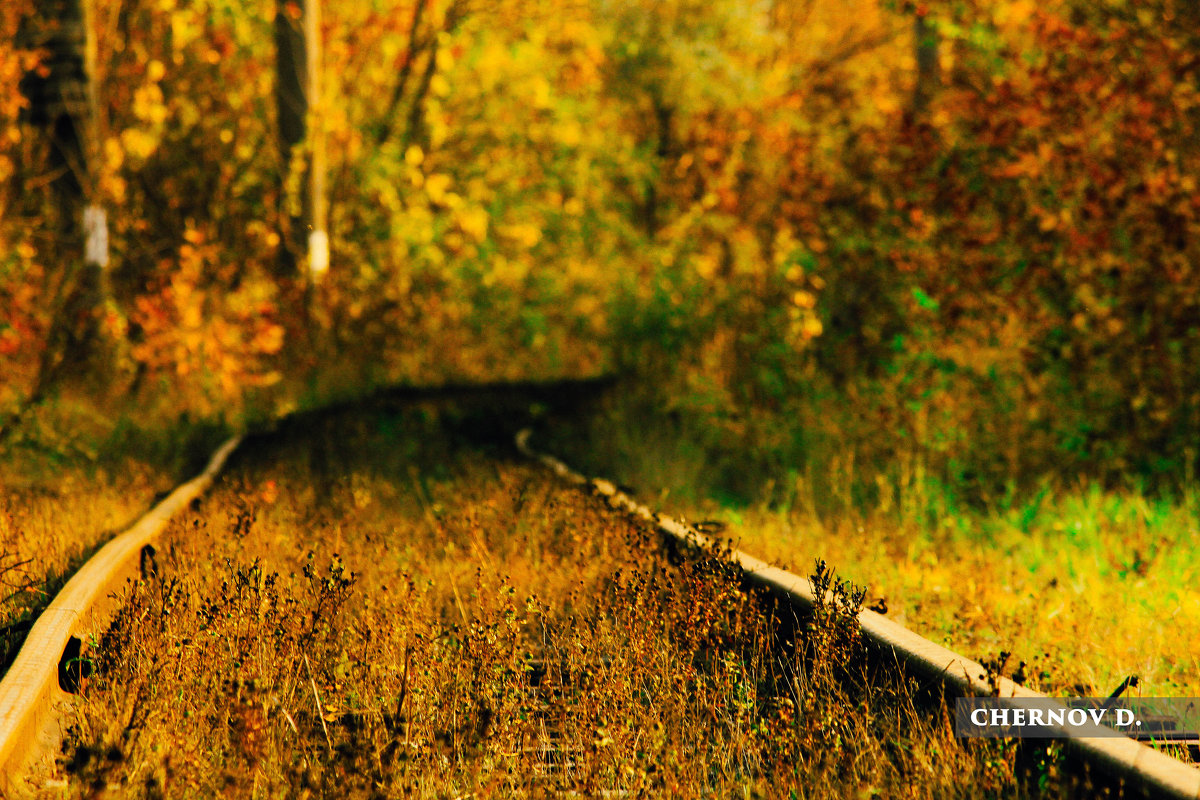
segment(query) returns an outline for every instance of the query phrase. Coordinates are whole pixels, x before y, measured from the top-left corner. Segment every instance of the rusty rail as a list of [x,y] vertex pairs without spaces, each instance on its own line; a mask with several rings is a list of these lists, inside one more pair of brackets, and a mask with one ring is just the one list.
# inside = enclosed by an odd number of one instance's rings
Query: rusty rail
[[[1003,697],[1047,698],[1041,693],[1002,677],[989,681],[987,669],[979,663],[931,641],[874,611],[864,610],[857,615],[863,635],[881,652],[891,654],[896,663],[923,680],[940,685],[947,696],[990,696],[996,688]],[[1067,750],[1111,777],[1149,796],[1185,800],[1200,800],[1200,770],[1130,738],[1077,738],[1063,740]],[[530,429],[524,429],[515,437],[519,452],[537,461],[568,483],[588,488],[605,497],[611,505],[631,513],[677,541],[702,548],[712,547],[713,542],[690,526],[657,513],[633,500],[610,481],[585,477],[555,457],[535,451],[529,445]],[[736,549],[730,556],[742,569],[747,583],[763,589],[806,614],[813,609],[815,597],[811,581],[773,566]]]
[[103,632],[116,608],[114,593],[138,572],[143,550],[161,531],[172,517],[208,488],[242,438],[235,436],[222,444],[199,475],[174,490],[128,530],[113,538],[76,572],[32,626],[23,645],[0,684],[0,796],[8,796],[16,788],[26,765],[37,753],[54,719],[54,709],[69,697],[59,684],[60,666],[68,649],[77,657],[80,643]]

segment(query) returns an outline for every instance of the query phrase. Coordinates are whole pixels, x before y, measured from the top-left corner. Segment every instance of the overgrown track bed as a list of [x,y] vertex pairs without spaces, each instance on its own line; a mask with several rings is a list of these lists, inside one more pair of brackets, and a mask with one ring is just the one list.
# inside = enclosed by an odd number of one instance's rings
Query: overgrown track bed
[[83,672],[80,658],[82,638],[103,631],[112,611],[111,594],[140,569],[144,578],[155,551],[150,543],[173,515],[204,492],[240,440],[235,436],[219,447],[201,474],[175,489],[133,527],[106,543],[69,581],[32,624],[12,665],[0,678],[0,787],[8,787],[11,770],[18,769],[29,750],[34,749],[50,716],[51,706],[60,689],[76,688]]
[[[428,408],[323,421],[245,454],[210,498],[172,525],[162,542],[156,575],[130,589],[123,611],[95,649],[95,673],[85,682],[59,764],[28,779],[25,793],[72,797],[115,796],[477,797],[620,793],[629,796],[1017,796],[1032,789],[1016,776],[1015,749],[1002,741],[959,746],[944,718],[919,714],[905,685],[864,675],[854,627],[832,600],[842,590],[831,584],[825,613],[791,653],[774,638],[778,625],[715,553],[676,561],[664,556],[655,533],[584,493],[565,493],[538,468],[469,447],[443,430],[438,411]],[[1046,760],[1041,777],[1054,788],[1054,762]]]
[[[863,610],[861,596],[850,604],[848,624],[868,641],[878,662],[920,679],[939,696],[949,697],[998,695],[1008,697],[1047,699],[1044,695],[996,674],[980,663],[938,645],[871,610]],[[1064,739],[1063,746],[1087,767],[1097,767],[1119,785],[1129,784],[1140,793],[1157,797],[1200,798],[1200,772],[1150,747],[1124,738],[1089,738],[1085,733]],[[586,478],[558,459],[530,448],[531,429],[522,430],[516,437],[517,449],[570,484],[589,487],[615,508],[632,514],[666,535],[676,545],[702,551],[712,550],[715,544],[696,528],[663,516],[634,500],[626,491],[606,480]],[[816,619],[821,617],[825,591],[822,565],[810,580],[779,569],[743,552],[735,550],[728,553],[729,566],[745,586],[765,593],[795,612]]]
[[21,637],[16,635],[88,556],[120,530],[127,528],[149,505],[156,492],[171,488],[169,483],[145,464],[131,463],[118,472],[97,467],[89,468],[20,464],[21,470],[11,465],[0,473],[0,672],[14,656]]

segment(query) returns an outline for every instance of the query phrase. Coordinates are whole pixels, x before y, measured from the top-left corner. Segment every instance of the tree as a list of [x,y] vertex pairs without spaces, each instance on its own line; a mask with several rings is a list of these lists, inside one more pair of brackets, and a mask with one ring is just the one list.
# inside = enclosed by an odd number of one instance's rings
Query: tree
[[918,116],[923,115],[940,83],[938,56],[939,35],[936,27],[929,18],[928,10],[923,6],[917,6],[914,17],[914,33],[917,74],[913,97],[913,113]]
[[303,169],[298,160],[298,152],[306,136],[307,121],[311,117],[319,121],[321,112],[320,73],[321,68],[320,13],[319,0],[288,0],[279,4],[274,21],[277,73],[276,100],[285,189],[279,193],[282,205],[280,218],[289,221],[282,232],[281,269],[286,276],[294,274],[298,255],[307,253],[309,270],[314,279],[328,269],[329,249],[326,222],[325,163],[324,139],[318,121],[318,129],[311,132],[311,152],[307,171],[307,192],[301,191],[299,208],[286,189],[289,175]]
[[[60,267],[50,304],[49,325],[35,381],[25,403],[26,409],[42,401],[64,377],[87,369],[97,354],[99,313],[105,293],[104,271],[108,264],[107,216],[97,201],[95,165],[97,160],[95,61],[95,42],[87,10],[81,0],[41,0],[18,32],[18,47],[36,51],[40,56],[19,84],[28,102],[24,119],[45,139],[47,158],[46,202],[42,206],[51,218],[46,220],[55,236],[49,247]],[[0,437],[10,428],[12,420],[0,428]]]

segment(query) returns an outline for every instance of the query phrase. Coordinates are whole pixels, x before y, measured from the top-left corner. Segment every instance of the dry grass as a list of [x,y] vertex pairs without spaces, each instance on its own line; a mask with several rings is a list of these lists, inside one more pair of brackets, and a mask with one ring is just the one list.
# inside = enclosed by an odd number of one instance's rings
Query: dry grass
[[[98,547],[145,512],[157,491],[168,486],[170,479],[143,463],[132,462],[118,472],[94,465],[77,462],[29,471],[24,464],[9,464],[0,470],[0,630],[27,618],[45,604],[72,571]],[[5,663],[6,636],[0,632],[0,664]]]
[[[837,565],[841,573],[869,587],[868,606],[884,602],[888,615],[931,639],[985,663],[1006,661],[1004,672],[1053,694],[1106,695],[1130,675],[1137,675],[1143,696],[1200,696],[1200,517],[1200,489],[1175,498],[1159,498],[1137,491],[1105,491],[1089,486],[1066,486],[995,504],[992,508],[968,507],[928,481],[900,493],[886,478],[884,465],[859,465],[857,479],[874,476],[880,490],[877,505],[855,504],[852,475],[838,473],[821,476],[822,495],[813,476],[777,468],[777,483],[763,479],[762,493],[770,503],[754,503],[723,496],[713,472],[712,455],[696,445],[704,430],[686,417],[675,423],[628,411],[618,398],[614,408],[576,428],[551,429],[541,445],[565,454],[575,468],[634,485],[645,503],[672,514],[725,521],[740,550],[801,573],[818,557]],[[751,459],[751,454],[725,454],[725,459]]]
[[[738,546],[775,563],[800,567],[798,553],[819,555],[869,587],[868,605],[883,602],[889,616],[929,637],[985,662],[1006,658],[1005,674],[1015,675],[1036,689],[1073,695],[1106,695],[1131,674],[1139,677],[1139,693],[1145,696],[1193,696],[1200,692],[1200,572],[1200,541],[1187,534],[1188,514],[1181,508],[1172,529],[1146,530],[1144,523],[1113,519],[1088,502],[1067,503],[1058,520],[1024,530],[1000,517],[988,521],[987,531],[963,532],[952,519],[943,530],[924,530],[881,516],[864,520],[823,521],[808,515],[761,508],[732,511],[711,506],[707,514],[737,523]],[[1072,535],[1063,528],[1084,521],[1089,527],[1083,535]]]
[[98,548],[146,512],[156,498],[196,472],[221,432],[203,424],[168,425],[160,420],[140,419],[151,426],[139,429],[130,420],[120,420],[95,397],[62,397],[29,410],[12,436],[0,443],[0,666],[6,663],[5,652],[15,646],[18,639],[3,630],[26,621],[45,605],[69,575]]
[[917,712],[907,688],[863,672],[856,635],[833,598],[853,601],[846,586],[830,581],[829,601],[810,627],[779,639],[779,621],[739,590],[719,556],[667,561],[650,534],[527,467],[452,447],[429,412],[331,426],[244,460],[201,509],[174,525],[158,556],[160,577],[139,585],[107,637],[94,649],[97,669],[85,691],[56,775],[36,775],[30,793],[61,796],[65,790],[38,789],[47,779],[66,780],[65,797],[533,797],[537,796],[940,797],[1012,796],[1025,791],[1013,776],[1017,753],[1005,742],[966,747],[954,739],[943,716]]

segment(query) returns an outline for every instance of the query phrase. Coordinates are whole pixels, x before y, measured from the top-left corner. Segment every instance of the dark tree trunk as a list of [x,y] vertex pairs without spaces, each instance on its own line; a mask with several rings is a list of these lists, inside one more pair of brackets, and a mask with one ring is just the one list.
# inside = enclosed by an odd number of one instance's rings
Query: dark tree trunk
[[[17,46],[40,51],[43,57],[36,68],[23,76],[19,88],[29,102],[23,119],[47,140],[47,201],[43,210],[44,226],[53,235],[46,240],[45,261],[60,269],[55,296],[46,298],[50,323],[36,378],[25,406],[39,404],[66,377],[85,375],[94,369],[99,351],[98,322],[103,299],[104,269],[107,264],[107,233],[102,210],[87,203],[96,190],[89,156],[94,148],[95,100],[88,60],[87,22],[81,0],[40,0],[18,34]],[[85,248],[85,236],[92,242]]]
[[913,111],[915,116],[920,117],[925,113],[940,84],[940,76],[938,58],[939,34],[925,14],[918,13],[914,22],[914,33],[917,74],[913,97]]
[[306,90],[307,81],[307,51],[303,26],[303,20],[308,0],[281,0],[274,19],[274,34],[276,49],[276,100],[282,173],[279,197],[279,212],[281,245],[278,266],[282,277],[296,276],[297,265],[307,250],[306,220],[308,216],[308,192],[300,191],[301,204],[298,210],[289,202],[286,185],[295,150],[304,140],[308,102]]

